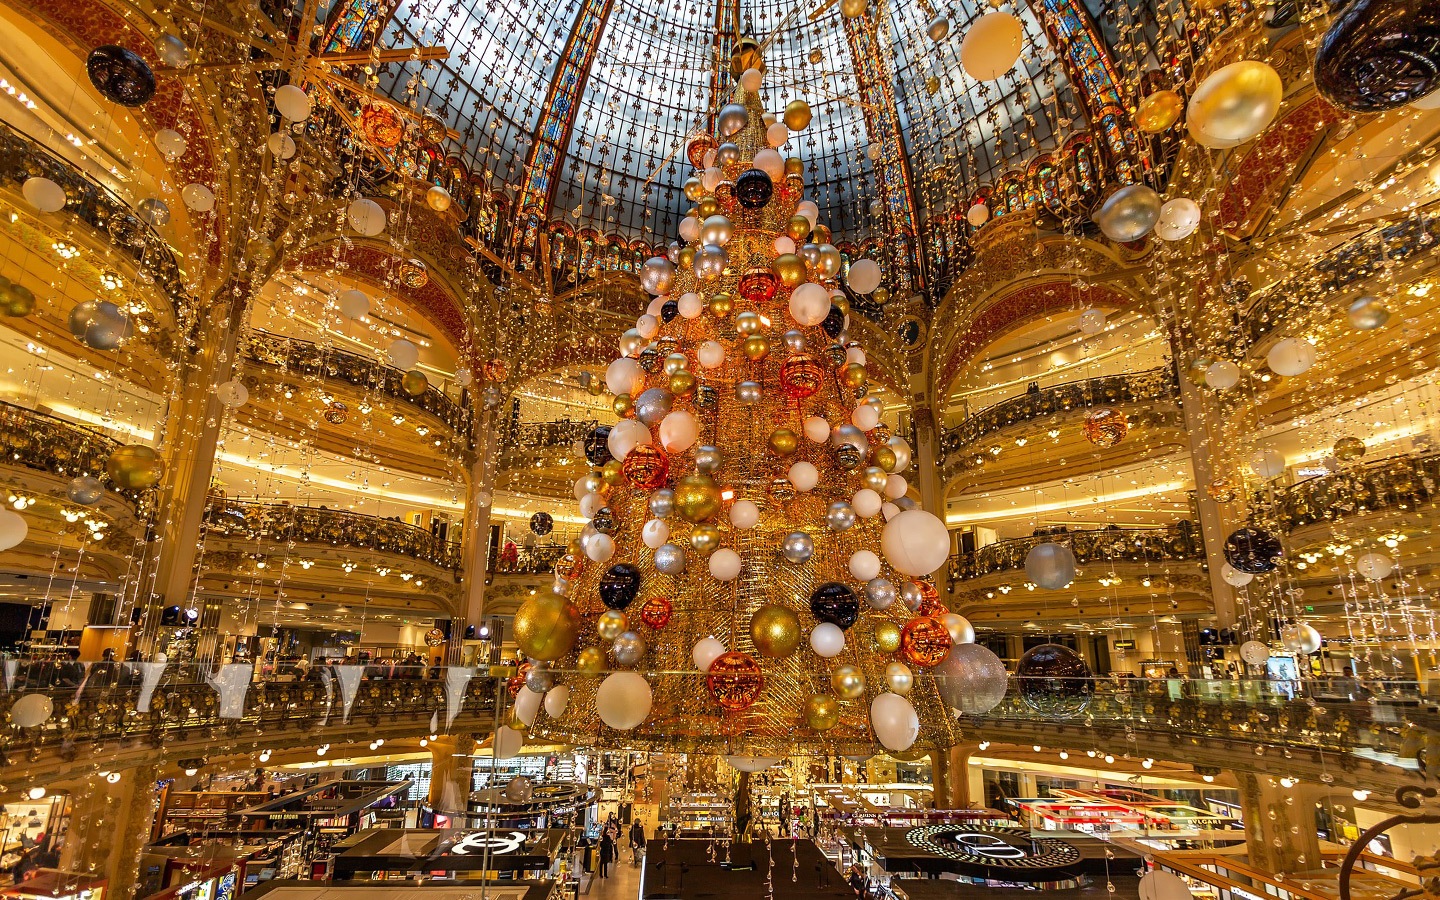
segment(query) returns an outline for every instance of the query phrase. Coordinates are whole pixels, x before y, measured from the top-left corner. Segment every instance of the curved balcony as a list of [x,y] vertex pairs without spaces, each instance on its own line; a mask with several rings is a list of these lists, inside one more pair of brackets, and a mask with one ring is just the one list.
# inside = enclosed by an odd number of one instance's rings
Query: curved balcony
[[969,417],[958,426],[945,432],[942,438],[942,452],[948,456],[1011,426],[1089,407],[1130,403],[1152,403],[1158,400],[1178,398],[1179,386],[1173,367],[1166,366],[1141,372],[1099,377],[1053,386],[1005,400]]
[[595,420],[572,420],[567,418],[551,422],[515,424],[508,426],[502,441],[503,455],[508,460],[512,457],[522,457],[533,461],[536,452],[559,451],[563,454],[572,454],[574,444],[585,439],[599,423]]
[[1112,563],[1125,562],[1176,562],[1201,560],[1204,556],[1203,542],[1197,526],[1184,522],[1174,526],[1150,529],[1109,528],[1060,532],[992,543],[972,552],[951,556],[948,573],[952,590],[959,583],[999,572],[1023,570],[1028,552],[1037,544],[1052,541],[1068,544],[1081,566],[1092,562]]
[[177,309],[193,305],[177,260],[167,244],[152,228],[135,215],[124,200],[75,169],[70,163],[51,154],[44,146],[7,125],[0,123],[0,183],[18,193],[25,180],[33,176],[44,176],[65,189],[68,200],[65,210],[105,236],[106,242],[119,248],[138,265],[142,264]]
[[256,330],[248,334],[242,344],[241,355],[246,361],[265,366],[274,366],[294,375],[335,379],[367,391],[376,391],[390,399],[411,405],[433,415],[468,443],[470,435],[470,411],[433,385],[418,397],[409,395],[401,385],[404,372],[360,355],[332,348],[325,348],[311,342]]
[[540,575],[553,574],[556,564],[567,552],[566,545],[544,545],[528,548],[519,548],[512,557],[504,551],[500,553],[492,573],[496,575]]
[[420,527],[401,522],[339,510],[212,498],[207,505],[204,521],[207,534],[231,536],[246,540],[317,545],[406,556],[453,572],[461,569],[461,547]]
[[1386,511],[1407,512],[1434,501],[1440,493],[1440,453],[1420,456],[1400,456],[1383,459],[1330,474],[1307,479],[1283,489],[1276,499],[1276,511],[1279,521],[1287,532],[1317,523],[1338,521],[1353,516]]
[[0,451],[4,464],[43,472],[65,480],[82,475],[97,477],[110,492],[125,498],[132,506],[138,502],[139,492],[118,491],[106,472],[106,464],[111,454],[121,446],[120,442],[99,431],[72,423],[60,418],[0,400]]

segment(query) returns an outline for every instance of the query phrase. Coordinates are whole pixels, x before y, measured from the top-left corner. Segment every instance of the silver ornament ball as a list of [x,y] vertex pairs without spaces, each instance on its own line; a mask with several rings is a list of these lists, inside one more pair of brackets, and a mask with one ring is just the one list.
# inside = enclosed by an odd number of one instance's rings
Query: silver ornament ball
[[807,533],[796,531],[787,534],[782,545],[782,555],[790,562],[797,565],[805,563],[812,557],[814,550],[813,540]]

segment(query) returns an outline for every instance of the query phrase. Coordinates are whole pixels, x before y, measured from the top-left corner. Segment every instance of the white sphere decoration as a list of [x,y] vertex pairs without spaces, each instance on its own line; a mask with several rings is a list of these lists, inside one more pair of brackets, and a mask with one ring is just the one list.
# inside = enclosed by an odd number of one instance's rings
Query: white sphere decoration
[[598,563],[606,562],[614,555],[615,547],[613,539],[608,535],[597,533],[591,537],[585,546],[586,556],[591,560]]
[[371,237],[379,235],[386,229],[386,216],[382,207],[376,202],[368,198],[361,198],[352,202],[347,209],[347,219],[350,227],[356,232],[364,236]]
[[882,506],[882,516],[887,523],[897,516],[902,510],[893,502],[887,501]]
[[1270,648],[1266,643],[1256,640],[1250,640],[1241,645],[1239,652],[1242,659],[1247,664],[1256,666],[1263,665],[1270,658]]
[[938,617],[945,626],[952,640],[952,645],[972,644],[976,638],[973,626],[964,616],[951,612],[946,612]]
[[1201,220],[1201,209],[1196,202],[1188,198],[1174,198],[1164,203],[1161,208],[1160,216],[1154,227],[1155,234],[1164,241],[1177,241],[1186,238],[1195,231]]
[[37,693],[29,693],[16,700],[12,706],[9,714],[11,722],[17,726],[26,728],[35,727],[44,723],[50,718],[53,712],[53,702],[49,696]]
[[397,368],[407,371],[413,369],[418,362],[419,356],[419,348],[413,343],[405,339],[398,339],[390,344],[386,352],[390,363]]
[[661,519],[649,519],[642,529],[642,539],[646,546],[653,550],[658,548],[668,542],[670,531],[667,523]]
[[274,99],[274,105],[277,111],[286,119],[293,122],[303,121],[309,117],[311,110],[311,101],[305,91],[294,85],[285,85],[276,89]]
[[1193,896],[1185,882],[1178,876],[1170,872],[1156,868],[1141,877],[1137,886],[1140,900],[1192,900]]
[[818,223],[819,207],[815,202],[810,200],[804,200],[797,204],[795,214],[803,216],[810,222],[812,229]]
[[709,559],[709,569],[712,576],[720,581],[732,581],[739,576],[742,565],[741,558],[737,552],[729,548],[722,548],[712,553]]
[[831,429],[827,420],[818,416],[806,417],[802,424],[802,429],[807,439],[815,443],[825,443],[829,438]]
[[854,552],[849,559],[848,565],[851,575],[858,580],[867,582],[879,576],[881,569],[881,562],[877,554],[872,551],[863,549]]
[[611,728],[624,731],[633,729],[642,723],[648,715],[652,704],[652,690],[648,682],[638,673],[631,671],[613,672],[603,680],[596,692],[596,709],[602,721]]
[[896,458],[895,472],[903,472],[909,468],[912,460],[912,449],[905,438],[894,434],[887,443],[895,454]]
[[871,259],[860,259],[850,265],[848,276],[848,283],[851,289],[860,294],[870,294],[881,285],[882,275],[879,265]]
[[883,529],[881,544],[886,559],[897,572],[916,577],[929,575],[946,563],[950,550],[950,537],[944,522],[933,514],[920,509],[909,509],[890,519]]
[[696,352],[697,360],[703,368],[711,370],[717,369],[723,364],[725,357],[724,345],[712,340],[707,340],[698,347]]
[[516,717],[527,726],[531,726],[538,715],[543,695],[532,690],[527,686],[523,686],[516,695],[513,707]]
[[780,255],[797,253],[797,246],[794,240],[784,233],[776,236],[773,242],[773,248],[777,256]]
[[16,512],[10,509],[0,509],[0,551],[8,550],[22,543],[28,533],[28,526],[24,518]]
[[774,181],[778,181],[784,178],[784,160],[776,149],[766,147],[756,152],[753,161],[754,167],[763,171]]
[[552,688],[545,694],[543,704],[546,712],[552,719],[559,719],[564,713],[568,707],[571,691],[568,686],[561,684]]
[[737,771],[751,773],[760,772],[772,767],[782,760],[778,758],[747,756],[732,756],[724,756],[725,763]]
[[891,500],[896,500],[905,495],[908,489],[908,483],[904,476],[896,474],[892,474],[887,477],[884,493],[885,498]]
[[960,55],[962,66],[969,75],[978,81],[991,81],[999,78],[1011,69],[1020,56],[1023,42],[1023,30],[1019,19],[1006,12],[995,11],[985,14],[971,24],[961,44]]
[[644,372],[637,360],[623,357],[611,362],[607,368],[605,378],[607,388],[611,393],[616,395],[629,393],[632,397],[638,396],[644,386]]
[[370,306],[370,299],[366,293],[357,289],[348,289],[339,293],[337,297],[337,304],[342,315],[353,320],[362,318],[368,314]]
[[1321,648],[1322,638],[1319,632],[1312,626],[1307,623],[1296,623],[1282,628],[1281,637],[1281,643],[1287,649],[1295,653],[1306,655],[1313,654]]
[[635,419],[623,419],[613,427],[607,440],[607,447],[614,458],[622,462],[634,447],[653,444],[653,437],[648,427]]
[[1228,390],[1236,386],[1240,380],[1241,370],[1237,364],[1228,360],[1219,360],[1208,366],[1205,371],[1205,380],[1206,384],[1216,390],[1223,391]]
[[692,659],[700,673],[708,672],[715,659],[728,651],[724,644],[712,636],[708,636],[696,643],[692,649]]
[[1025,571],[1030,580],[1040,587],[1051,590],[1063,589],[1073,582],[1076,574],[1076,559],[1069,547],[1049,541],[1034,545],[1027,554],[1025,564]]
[[209,212],[214,208],[215,196],[212,190],[205,185],[198,183],[190,183],[181,189],[181,198],[184,205],[189,209],[195,212]]
[[865,519],[873,518],[880,513],[884,501],[878,493],[868,488],[862,488],[852,496],[851,505],[857,515]]
[[22,196],[36,210],[43,213],[57,212],[66,205],[67,197],[63,188],[55,182],[42,176],[31,176],[22,185]]
[[1264,448],[1255,452],[1249,459],[1249,465],[1256,474],[1265,479],[1274,479],[1285,472],[1285,458],[1281,452],[1273,448]]
[[746,69],[741,76],[741,85],[747,91],[753,93],[757,92],[760,88],[763,81],[763,73],[757,68],[752,67]]
[[688,320],[692,320],[701,315],[705,307],[704,302],[700,296],[693,292],[686,292],[677,301],[678,310],[681,316]]
[[705,190],[713,193],[723,179],[723,170],[716,166],[711,166],[704,169],[701,175],[702,184]]
[[249,397],[248,390],[241,381],[233,379],[217,385],[216,392],[217,398],[222,405],[228,409],[237,409],[245,405]]
[[591,492],[584,495],[581,499],[579,505],[579,510],[582,516],[588,519],[593,518],[607,503],[605,496],[597,492]]
[[869,431],[875,428],[880,422],[880,413],[875,407],[865,404],[860,404],[852,411],[851,422],[862,431]]
[[493,751],[495,759],[509,759],[515,757],[523,748],[525,740],[525,733],[502,725],[495,733],[493,745]]
[[1315,348],[1307,341],[1294,338],[1285,338],[1276,343],[1267,353],[1267,363],[1272,370],[1282,376],[1290,377],[1297,376],[1307,371],[1314,365],[1316,358]]
[[903,696],[893,693],[882,693],[871,702],[870,722],[878,741],[890,751],[899,752],[908,750],[919,736],[919,717],[912,704]]
[[766,132],[766,140],[769,145],[774,148],[779,148],[788,142],[790,134],[788,127],[784,122],[775,122],[767,127]]
[[652,338],[658,333],[659,325],[659,319],[654,315],[647,313],[637,318],[636,322],[635,329],[642,337],[648,340]]
[[844,631],[835,624],[827,622],[821,622],[811,632],[809,639],[812,650],[819,656],[823,658],[833,658],[843,652],[845,645],[845,638]]
[[1081,332],[1087,334],[1095,334],[1104,330],[1106,324],[1107,316],[1103,310],[1088,308],[1081,313],[1078,320],[1078,325]]
[[[846,349],[846,362],[849,363],[863,366],[867,364],[867,358],[864,350],[858,347],[850,347]],[[868,400],[875,398],[866,398]],[[877,412],[879,411],[877,406]]]
[[967,222],[973,227],[977,228],[987,223],[990,217],[990,210],[987,204],[983,202],[979,202],[972,205],[968,210],[966,214]]
[[668,298],[662,295],[654,297],[647,306],[646,314],[656,318],[657,320],[662,313],[664,304]]
[[807,461],[802,460],[795,463],[788,469],[787,478],[798,491],[805,492],[812,490],[818,484],[819,474],[817,467]]
[[1253,581],[1255,576],[1253,574],[1241,571],[1236,569],[1227,562],[1222,563],[1221,572],[1222,580],[1227,584],[1233,587],[1245,587]]
[[811,282],[807,282],[796,287],[792,292],[788,302],[788,309],[791,316],[797,323],[806,326],[815,326],[823,322],[829,313],[832,304],[829,295],[821,285]]
[[1365,578],[1372,581],[1379,581],[1384,579],[1394,572],[1395,565],[1393,559],[1389,555],[1373,552],[1369,552],[1359,556],[1356,562],[1356,569]]
[[745,499],[741,499],[734,502],[729,513],[729,519],[732,525],[741,530],[747,530],[754,527],[758,522],[760,511],[757,505],[752,501]]
[[158,151],[167,159],[174,160],[182,156],[187,148],[188,142],[182,133],[170,128],[162,128],[156,132],[153,141]]
[[271,134],[267,139],[266,146],[271,154],[282,160],[288,160],[294,157],[297,151],[297,147],[292,137],[286,131],[279,131]]
[[697,217],[691,216],[684,217],[679,226],[678,231],[681,238],[684,242],[689,243],[694,241],[698,238],[700,230],[700,223]]
[[660,424],[659,433],[661,444],[667,451],[676,453],[684,451],[695,444],[698,437],[699,425],[693,414],[685,410],[677,410],[667,414]]

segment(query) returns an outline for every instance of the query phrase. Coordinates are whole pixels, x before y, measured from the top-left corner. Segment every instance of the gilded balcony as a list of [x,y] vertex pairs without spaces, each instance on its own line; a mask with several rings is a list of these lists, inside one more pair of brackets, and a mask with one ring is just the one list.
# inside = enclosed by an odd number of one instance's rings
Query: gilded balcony
[[992,543],[973,551],[952,556],[948,568],[948,576],[953,589],[964,582],[973,581],[994,573],[1023,571],[1028,553],[1038,544],[1052,541],[1066,544],[1074,554],[1078,564],[1103,563],[1187,562],[1203,559],[1204,549],[1198,526],[1183,522],[1176,525],[1162,528],[1108,528],[1066,531]]

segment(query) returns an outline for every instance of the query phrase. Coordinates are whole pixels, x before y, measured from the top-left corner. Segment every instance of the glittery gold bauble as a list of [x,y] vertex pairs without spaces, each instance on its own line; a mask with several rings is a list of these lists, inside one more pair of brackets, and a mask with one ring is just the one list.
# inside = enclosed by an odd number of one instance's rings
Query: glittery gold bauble
[[786,157],[784,170],[786,176],[803,176],[804,166],[803,161],[798,157]]
[[698,474],[692,474],[681,478],[675,487],[675,504],[677,509],[686,520],[693,523],[704,521],[712,517],[720,510],[722,501],[720,489],[717,483],[709,476]]
[[596,624],[596,632],[602,638],[608,641],[613,641],[628,629],[628,621],[623,611],[612,609],[608,609],[598,617]]
[[684,184],[684,192],[686,197],[692,202],[699,201],[704,195],[704,188],[700,179],[695,177],[690,177]]
[[896,623],[883,619],[875,624],[871,633],[873,644],[876,650],[882,653],[892,653],[899,649],[901,641],[901,628]]
[[888,477],[882,467],[877,466],[873,466],[866,469],[862,474],[863,486],[879,493],[883,492],[888,482]]
[[669,390],[678,397],[687,398],[692,394],[696,386],[696,378],[690,371],[681,371],[670,376],[669,383]]
[[677,267],[682,270],[690,270],[693,266],[695,255],[695,248],[689,246],[681,248],[677,256]]
[[717,293],[710,298],[708,302],[709,311],[717,318],[723,318],[730,314],[734,306],[733,296],[728,293]]
[[929,668],[937,665],[944,660],[952,648],[953,642],[945,625],[937,618],[925,616],[918,616],[906,623],[902,630],[900,653],[902,659],[914,666],[922,668]]
[[147,446],[137,444],[121,446],[113,452],[107,460],[106,471],[111,481],[121,490],[144,490],[156,486],[164,475],[164,465],[155,450]]
[[837,296],[832,299],[832,306],[836,309],[843,315],[848,315],[850,312],[850,304],[848,298],[841,296]]
[[804,721],[809,728],[818,731],[825,731],[837,726],[839,719],[839,704],[835,697],[827,694],[814,694],[807,698],[804,713]]
[[600,477],[606,484],[613,485],[619,484],[625,478],[625,471],[620,464],[620,460],[616,459],[612,459],[604,465],[600,467]]
[[401,380],[401,388],[407,396],[414,398],[419,397],[425,393],[428,387],[428,380],[424,374],[416,369],[405,373]]
[[742,351],[747,358],[753,361],[759,361],[769,354],[770,346],[769,338],[761,334],[753,334],[745,338],[742,344]]
[[840,5],[840,10],[843,17],[847,19],[854,19],[863,16],[866,11],[867,0],[841,0]]
[[1091,443],[1102,448],[1114,447],[1127,435],[1129,426],[1126,416],[1121,412],[1108,408],[1100,408],[1089,413],[1083,421],[1082,432]]
[[576,667],[581,671],[593,673],[603,671],[606,663],[604,652],[599,647],[588,647],[581,650],[577,656]]
[[751,618],[750,635],[758,653],[763,657],[782,658],[790,656],[799,647],[802,637],[801,623],[795,611],[779,603],[766,603],[757,609]]
[[1333,446],[1333,454],[1338,461],[1345,462],[1351,462],[1359,459],[1365,455],[1366,449],[1364,442],[1360,439],[1352,436],[1346,436],[1337,440]]
[[626,393],[615,395],[612,406],[616,415],[622,418],[628,418],[634,416],[634,404],[633,399],[630,394]]
[[812,230],[811,235],[811,241],[818,245],[830,244],[832,238],[832,234],[831,230],[828,226],[821,224],[816,224]]
[[808,104],[802,100],[793,100],[786,104],[783,116],[785,124],[793,131],[801,131],[808,127],[812,118],[812,113]]
[[1160,90],[1146,96],[1138,105],[1134,118],[1135,125],[1142,131],[1149,134],[1157,134],[1164,131],[1173,125],[1184,111],[1184,99],[1173,90]]
[[894,473],[898,460],[893,449],[884,445],[875,446],[872,442],[871,453],[871,458],[877,467],[888,473]]
[[798,437],[794,431],[788,428],[778,428],[771,433],[769,440],[770,449],[780,456],[787,456],[794,453],[798,448],[799,442]]
[[760,666],[754,659],[738,651],[729,651],[722,654],[713,661],[707,673],[706,684],[711,695],[722,708],[728,711],[741,711],[752,705],[764,687],[765,680]]
[[581,620],[579,610],[565,598],[552,594],[538,594],[524,601],[515,613],[513,630],[517,646],[531,659],[548,662],[559,659],[570,651],[576,640]]
[[811,64],[818,64],[822,62],[824,58],[823,51],[819,47],[811,50],[807,58]]
[[[567,554],[572,557],[578,562],[580,557],[584,555],[584,549],[582,544],[577,535],[577,537],[570,540],[567,544]],[[576,576],[568,573],[565,577],[569,578],[573,578]]]
[[878,305],[882,306],[886,304],[890,298],[888,289],[884,287],[879,287],[870,295],[872,301]]
[[697,208],[698,217],[703,221],[705,219],[720,213],[719,202],[713,197],[706,197],[697,202]]
[[804,241],[806,237],[810,234],[811,226],[809,219],[802,215],[797,214],[791,217],[788,221],[786,227],[786,235],[797,243]]
[[736,329],[738,334],[746,336],[762,332],[765,327],[763,320],[756,312],[746,310],[736,317]]
[[1211,481],[1207,486],[1207,493],[1211,499],[1218,503],[1228,503],[1234,501],[1238,494],[1235,483],[1225,478],[1218,478]]
[[845,664],[836,667],[831,674],[831,685],[836,695],[842,699],[851,700],[861,697],[865,689],[865,680],[862,672],[856,666]]
[[708,557],[721,547],[721,533],[718,527],[711,523],[702,523],[695,526],[691,531],[690,542],[693,549],[703,557]]
[[867,381],[867,373],[864,366],[856,363],[851,363],[846,365],[841,369],[840,376],[842,382],[847,388],[856,389],[864,387]]
[[806,282],[808,275],[805,263],[798,255],[789,253],[778,256],[772,264],[773,269],[785,287],[789,289],[793,289]]

